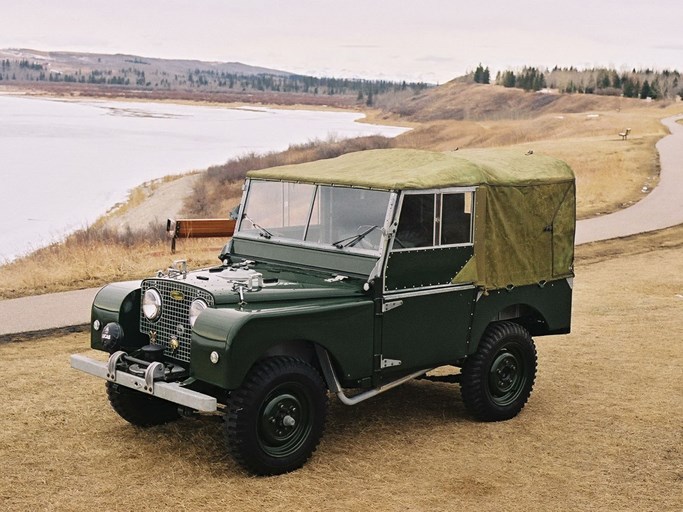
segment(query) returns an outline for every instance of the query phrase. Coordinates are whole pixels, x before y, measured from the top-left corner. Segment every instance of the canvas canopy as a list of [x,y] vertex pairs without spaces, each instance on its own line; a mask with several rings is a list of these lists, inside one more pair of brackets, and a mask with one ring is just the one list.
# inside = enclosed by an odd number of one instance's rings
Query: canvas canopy
[[473,283],[489,289],[540,283],[573,275],[575,212],[575,180],[573,172],[567,164],[554,158],[537,154],[527,154],[517,149],[474,149],[445,153],[406,149],[358,151],[337,158],[248,172],[250,178],[360,187],[387,190],[423,190],[476,185],[474,245],[474,257],[452,278],[455,283]]

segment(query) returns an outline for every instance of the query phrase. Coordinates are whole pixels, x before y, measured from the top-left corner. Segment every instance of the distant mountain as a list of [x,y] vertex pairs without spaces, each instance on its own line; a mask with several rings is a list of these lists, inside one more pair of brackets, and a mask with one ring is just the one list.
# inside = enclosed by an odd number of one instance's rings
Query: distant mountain
[[0,59],[26,61],[44,66],[46,71],[67,74],[72,74],[79,71],[84,75],[96,70],[117,71],[128,68],[138,69],[148,74],[162,73],[184,75],[193,70],[211,70],[215,72],[240,75],[254,75],[263,74],[275,76],[292,76],[290,72],[262,67],[252,66],[238,62],[211,62],[196,60],[170,59],[154,58],[123,54],[106,54],[67,52],[56,51],[52,52],[40,51],[29,49],[0,49]]
[[430,86],[423,83],[392,82],[388,81],[306,76],[275,69],[253,66],[237,62],[210,62],[194,60],[164,59],[121,54],[101,54],[66,52],[48,52],[29,49],[2,49],[0,53],[0,86],[10,86],[33,91],[48,91],[53,94],[129,97],[142,97],[150,99],[192,100],[203,101],[325,105],[338,107],[373,106],[377,96],[408,92],[417,93]]

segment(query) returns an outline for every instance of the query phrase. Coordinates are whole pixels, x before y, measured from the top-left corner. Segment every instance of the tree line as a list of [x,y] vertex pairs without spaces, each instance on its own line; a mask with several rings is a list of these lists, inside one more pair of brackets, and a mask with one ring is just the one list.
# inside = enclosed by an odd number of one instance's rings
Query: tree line
[[[262,73],[256,74],[233,73],[211,69],[188,69],[186,73],[170,73],[160,70],[141,70],[135,66],[117,70],[107,69],[79,70],[71,72],[51,71],[47,65],[21,60],[0,60],[0,80],[24,82],[59,82],[144,88],[154,90],[164,90],[187,89],[209,91],[258,91],[282,93],[295,93],[317,95],[354,95],[357,101],[373,106],[375,97],[388,93],[408,90],[415,94],[429,87],[429,84],[422,82],[398,82],[383,80],[350,79],[344,78]],[[136,65],[147,63],[129,61]]]
[[[556,66],[552,70],[533,67],[526,67],[516,71],[512,70],[498,71],[495,80],[495,84],[510,88],[518,88],[527,91],[538,91],[544,89],[553,89],[563,93],[601,94],[646,99],[673,99],[677,96],[683,97],[683,85],[680,72],[673,70],[656,71],[651,69],[624,71],[620,72],[607,68],[595,68],[580,70],[574,67],[562,68]],[[489,83],[484,81],[478,81],[477,76],[482,77],[481,71],[475,71],[471,80],[481,83]]]

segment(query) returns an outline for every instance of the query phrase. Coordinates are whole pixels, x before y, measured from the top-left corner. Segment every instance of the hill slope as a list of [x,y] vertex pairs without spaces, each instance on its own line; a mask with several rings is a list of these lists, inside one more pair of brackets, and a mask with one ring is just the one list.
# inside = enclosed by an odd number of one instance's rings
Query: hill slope
[[526,92],[519,89],[507,88],[501,86],[477,84],[467,84],[456,81],[451,81],[441,86],[426,90],[417,96],[405,98],[399,103],[379,105],[386,111],[411,121],[420,122],[442,120],[474,120],[472,121],[534,118],[549,113],[571,113],[614,110],[642,105],[642,100],[589,94],[567,94]]

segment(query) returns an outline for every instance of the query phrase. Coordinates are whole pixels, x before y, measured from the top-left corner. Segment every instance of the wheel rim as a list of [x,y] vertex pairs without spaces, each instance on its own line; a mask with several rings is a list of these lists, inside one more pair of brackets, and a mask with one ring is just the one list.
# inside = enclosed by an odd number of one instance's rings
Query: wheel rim
[[488,390],[492,400],[497,406],[507,406],[514,402],[520,395],[528,379],[522,355],[518,346],[514,344],[510,344],[505,346],[496,354],[490,367],[488,383]]
[[310,398],[302,386],[292,383],[280,385],[268,395],[261,410],[258,431],[258,437],[260,446],[269,456],[279,458],[286,457],[296,452],[306,441],[311,431],[311,409]]

